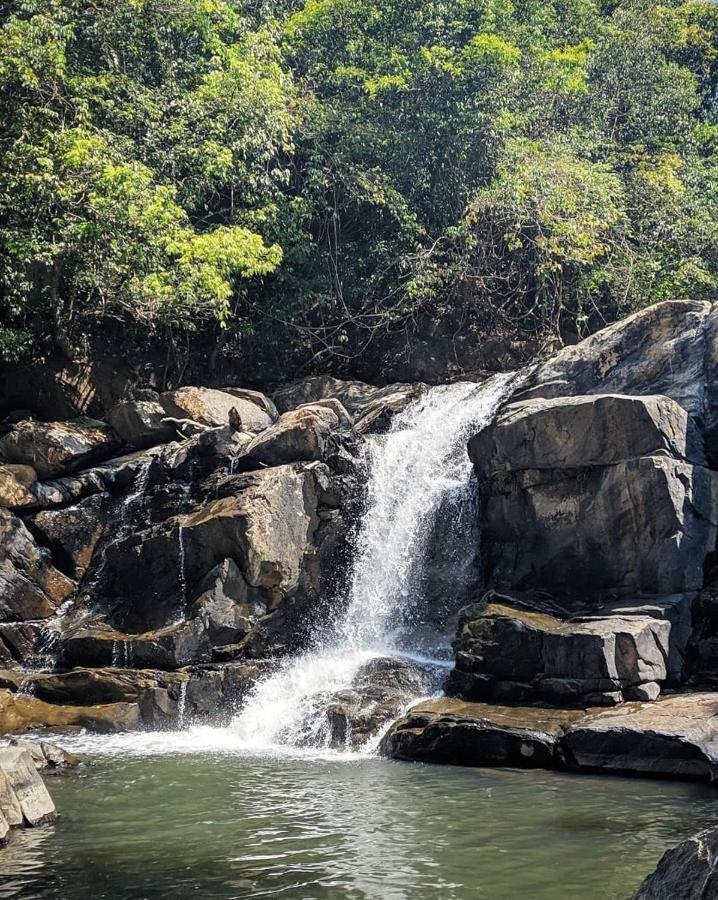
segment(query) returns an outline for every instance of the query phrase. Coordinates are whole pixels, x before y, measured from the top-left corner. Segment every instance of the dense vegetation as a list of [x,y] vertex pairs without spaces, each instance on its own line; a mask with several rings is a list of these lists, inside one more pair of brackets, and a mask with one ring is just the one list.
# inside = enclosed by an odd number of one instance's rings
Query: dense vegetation
[[69,355],[87,336],[111,326],[217,332],[223,344],[241,340],[270,321],[324,362],[359,355],[373,337],[418,320],[443,321],[459,315],[468,327],[549,335],[568,328],[580,332],[635,308],[670,297],[710,298],[718,292],[718,4],[630,0],[617,4],[595,0],[193,0],[6,0],[0,9],[0,353],[7,362],[60,349]]

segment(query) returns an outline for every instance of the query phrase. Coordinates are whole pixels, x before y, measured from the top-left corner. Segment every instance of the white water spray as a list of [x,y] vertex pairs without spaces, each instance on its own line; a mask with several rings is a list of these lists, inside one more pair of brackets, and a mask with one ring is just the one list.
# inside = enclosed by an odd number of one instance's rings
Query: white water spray
[[447,494],[469,484],[472,469],[465,449],[468,438],[490,422],[510,390],[514,375],[498,375],[481,385],[462,383],[434,388],[394,419],[390,432],[368,444],[370,473],[366,510],[357,535],[348,606],[340,622],[314,649],[286,661],[277,672],[259,684],[231,727],[243,747],[256,751],[292,747],[326,747],[331,740],[324,705],[334,692],[350,687],[359,667],[376,657],[407,657],[418,616],[416,605],[427,547],[441,503]]

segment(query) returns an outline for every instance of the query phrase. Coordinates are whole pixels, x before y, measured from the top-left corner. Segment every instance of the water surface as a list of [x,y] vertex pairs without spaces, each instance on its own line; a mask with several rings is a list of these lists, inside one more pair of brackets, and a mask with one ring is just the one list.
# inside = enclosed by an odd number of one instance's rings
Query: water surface
[[0,852],[0,898],[151,900],[273,897],[392,900],[461,900],[465,898],[550,900],[627,898],[669,845],[718,819],[718,796],[708,787],[695,784],[515,771],[437,767],[355,757],[251,758],[230,749],[199,752],[179,743],[172,753],[164,740],[118,746],[108,739],[105,754],[98,739],[91,747],[90,764],[77,773],[52,776],[48,781],[61,816],[56,826],[16,833],[9,848]]

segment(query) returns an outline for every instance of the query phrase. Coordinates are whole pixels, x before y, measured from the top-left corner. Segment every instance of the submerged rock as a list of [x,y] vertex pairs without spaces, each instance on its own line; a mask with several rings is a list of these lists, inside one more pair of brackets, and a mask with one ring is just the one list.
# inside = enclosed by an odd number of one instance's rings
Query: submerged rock
[[381,728],[396,718],[410,702],[426,691],[431,680],[430,674],[419,667],[403,660],[381,657],[372,660],[360,667],[353,679],[350,687],[323,699],[329,726],[330,743],[333,747],[356,749],[378,734]]

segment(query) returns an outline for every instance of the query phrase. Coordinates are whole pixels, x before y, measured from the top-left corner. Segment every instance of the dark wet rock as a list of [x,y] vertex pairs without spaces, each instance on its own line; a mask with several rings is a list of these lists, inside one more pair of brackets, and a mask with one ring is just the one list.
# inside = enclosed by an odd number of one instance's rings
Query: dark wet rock
[[142,396],[133,399],[121,401],[112,408],[107,415],[107,420],[125,443],[139,448],[146,448],[173,441],[177,433],[176,428],[170,423],[163,421],[167,415],[164,408],[160,403],[159,394],[147,390]]
[[60,604],[70,596],[74,589],[74,583],[51,564],[49,551],[39,548],[21,520],[8,511],[0,508],[0,621],[5,621],[46,618],[52,615]]
[[59,509],[42,511],[33,515],[26,520],[31,530],[51,552],[56,565],[70,577],[78,579],[82,577],[90,564],[94,551],[103,532],[109,505],[109,494],[95,494],[76,505]]
[[718,828],[711,828],[694,835],[668,851],[662,857],[655,871],[646,878],[633,896],[633,900],[710,900],[718,896]]
[[524,768],[553,768],[557,744],[565,726],[583,715],[580,711],[511,707],[465,702],[449,699],[438,699],[424,702],[411,708],[405,716],[393,725],[382,740],[380,749],[383,754],[398,759],[472,766],[508,766]]
[[237,409],[241,418],[243,430],[256,435],[273,423],[273,417],[268,410],[272,410],[267,401],[257,402],[238,395],[211,388],[197,387],[184,387],[162,394],[159,400],[167,416],[181,420],[186,419],[210,427],[228,425],[230,410]]
[[133,635],[102,629],[79,630],[62,639],[62,659],[66,666],[97,666],[101,667],[121,665],[136,668],[153,668],[167,670],[177,669],[192,663],[209,662],[212,658],[210,642],[202,623],[197,619],[187,622],[180,622],[155,631]]
[[10,462],[33,467],[40,478],[48,478],[73,471],[110,456],[121,445],[111,426],[97,420],[82,417],[66,422],[42,422],[29,420],[18,423],[0,441],[0,455]]
[[561,743],[561,753],[568,768],[687,778],[698,778],[714,781],[718,773],[718,695],[710,693],[668,695],[654,703],[630,703],[581,719],[568,727]]
[[233,560],[250,588],[254,590],[270,610],[299,589],[300,583],[315,584],[319,575],[313,569],[323,522],[318,515],[324,489],[330,479],[326,468],[318,464],[299,465],[266,469],[228,480],[230,494],[198,508],[194,513],[172,518],[161,524],[109,545],[106,554],[106,596],[120,604],[117,620],[125,630],[146,630],[160,627],[183,611],[182,606],[196,597],[202,581],[213,568],[227,559]]
[[267,606],[256,589],[251,588],[232,559],[227,559],[210,571],[200,586],[200,594],[192,605],[191,616],[200,620],[213,646],[218,647],[237,643],[248,634],[261,618],[268,613]]
[[331,745],[340,748],[356,748],[378,734],[381,728],[396,718],[411,701],[426,691],[431,679],[429,674],[412,663],[391,658],[376,658],[363,665],[356,673],[350,688],[336,693],[324,699]]

